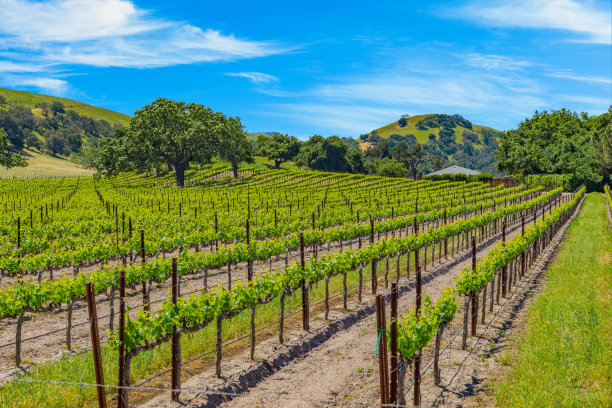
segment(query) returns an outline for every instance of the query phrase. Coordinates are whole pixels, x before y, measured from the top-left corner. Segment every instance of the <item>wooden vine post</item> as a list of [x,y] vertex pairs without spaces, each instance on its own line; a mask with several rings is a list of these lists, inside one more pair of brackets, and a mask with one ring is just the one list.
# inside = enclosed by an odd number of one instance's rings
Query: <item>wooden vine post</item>
[[94,366],[95,372],[98,403],[99,408],[106,408],[106,394],[105,389],[101,353],[97,314],[96,310],[95,295],[93,283],[90,282],[86,284],[87,295],[88,313],[92,343],[92,352],[94,360]]
[[[250,356],[251,360],[254,360],[255,344],[255,316],[256,308],[252,306],[250,316]],[[247,275],[248,282],[251,282],[253,278],[253,265],[250,257],[247,262]],[[250,247],[250,222],[247,217],[246,224],[246,234],[247,246]]]
[[381,295],[376,295],[376,312],[378,337],[377,344],[377,354],[379,361],[379,384],[380,388],[381,404],[389,404],[389,382],[387,352],[386,329],[385,297]]
[[[143,310],[148,312],[150,310],[149,307],[149,300],[147,294],[147,292],[146,281],[143,281],[142,284],[143,309]],[[145,234],[144,230],[141,230],[141,260],[142,264],[144,264],[146,260],[145,243]]]
[[[471,322],[471,337],[476,335],[478,312],[478,293],[473,293],[471,297],[471,307],[472,311]],[[476,268],[476,242],[474,237],[472,237],[472,270],[475,274]]]
[[398,288],[397,283],[391,283],[391,293],[390,338],[390,349],[391,347],[390,364],[391,373],[390,382],[390,398],[389,403],[393,404],[398,402],[398,343],[397,345],[398,338],[397,329],[398,307]]
[[[179,401],[180,391],[176,391],[181,387],[181,380],[180,376],[181,370],[181,334],[179,329],[174,325],[172,336],[172,386],[171,397],[172,401]],[[171,293],[173,306],[176,306],[178,298],[179,281],[177,269],[177,258],[172,258],[172,289]]]
[[[420,406],[420,399],[421,369],[420,371],[421,361],[421,350],[418,350],[414,357],[414,383],[413,406]],[[417,263],[416,269],[416,294],[415,311],[415,315],[418,317],[420,314],[422,292],[421,269]]]
[[[302,278],[301,283],[302,305],[302,314],[303,330],[307,331],[310,329],[309,324],[309,299],[308,288],[306,280]],[[304,239],[304,235],[302,230],[300,233],[300,259],[302,270],[303,272],[305,269],[305,258]]]
[[[118,386],[122,387],[126,385],[125,360],[125,347],[124,343],[125,337],[125,324],[126,302],[126,297],[125,288],[126,284],[125,277],[125,269],[122,269],[120,277],[119,304],[119,319],[118,338],[119,342],[118,359],[119,366],[118,373]],[[128,390],[123,388],[119,388],[117,398],[117,408],[128,408]]]
[[[525,263],[525,251],[521,251],[520,269],[520,274],[521,278],[524,277],[526,264]],[[521,225],[521,234],[524,238],[525,232],[525,218],[526,217],[522,216]]]
[[[377,274],[377,261],[376,259],[372,259],[371,266],[371,278],[372,290],[372,294],[376,294],[377,292],[377,285],[378,281]],[[370,244],[374,243],[374,221],[371,217],[370,220]]]
[[[501,285],[502,297],[506,298],[507,282],[507,267],[505,264],[502,268],[501,281]],[[506,223],[504,220],[502,228],[502,245],[505,246],[506,234]]]

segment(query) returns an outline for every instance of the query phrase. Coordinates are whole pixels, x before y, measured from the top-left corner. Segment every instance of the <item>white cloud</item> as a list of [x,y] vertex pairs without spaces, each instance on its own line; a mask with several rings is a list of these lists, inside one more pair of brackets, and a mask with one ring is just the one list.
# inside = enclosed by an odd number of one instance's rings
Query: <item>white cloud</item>
[[110,36],[121,36],[132,35],[162,28],[169,23],[148,18],[146,12],[137,9],[131,1],[117,0],[55,0],[51,1],[1,0],[0,5],[3,10],[3,18],[0,22],[0,32],[18,38],[23,41],[35,43],[42,41],[71,42],[104,38]]
[[486,68],[466,70],[461,63],[462,58],[458,56],[456,61],[448,61],[446,70],[434,62],[417,67],[413,60],[410,70],[405,62],[395,67],[358,76],[348,77],[291,95],[296,102],[278,103],[270,106],[267,115],[271,118],[281,116],[290,119],[303,128],[315,129],[323,134],[339,133],[343,136],[356,136],[396,120],[403,113],[415,114],[434,113],[460,114],[477,123],[504,129],[510,128],[526,116],[532,114],[534,110],[546,108],[548,104],[546,92],[528,72],[506,71],[503,76]]
[[16,77],[8,78],[7,82],[13,86],[18,86],[33,87],[43,91],[52,93],[54,95],[63,95],[67,93],[69,89],[69,85],[67,81],[62,80],[53,78],[35,77],[30,78]]
[[356,104],[341,104],[308,102],[299,104],[272,104],[269,110],[260,113],[267,116],[287,118],[298,124],[307,125],[314,130],[309,134],[299,134],[296,136],[305,137],[310,136],[315,132],[325,135],[338,134],[342,136],[357,136],[379,127],[385,123],[396,119],[405,112],[395,107],[379,107]]
[[63,65],[78,64],[102,67],[119,67],[144,68],[207,62],[228,61],[268,56],[285,52],[289,49],[270,41],[252,41],[238,38],[232,34],[225,34],[213,29],[204,29],[179,21],[171,21],[154,17],[151,12],[138,8],[133,2],[125,0],[61,0],[43,1],[17,0],[0,0],[2,15],[0,22],[0,54],[18,64],[30,63]]
[[560,95],[559,98],[561,100],[579,103],[590,107],[594,107],[599,108],[598,112],[607,110],[608,107],[612,105],[612,101],[608,98],[602,98],[589,96],[575,95]]
[[233,73],[227,73],[224,75],[235,77],[240,77],[245,78],[251,82],[257,84],[268,83],[279,82],[279,78],[272,75],[267,74],[258,72],[237,72]]
[[562,71],[560,72],[547,73],[546,75],[550,77],[558,78],[563,79],[568,79],[576,81],[591,83],[600,84],[608,84],[608,85],[612,84],[612,78],[608,77],[596,76],[590,76],[578,75],[568,71]]
[[610,7],[608,3],[601,7],[595,7],[592,2],[578,2],[571,0],[506,0],[490,1],[478,0],[470,2],[467,6],[456,8],[446,14],[454,19],[458,16],[488,25],[499,27],[512,27],[557,29],[570,31],[580,35],[577,41],[601,44],[612,44],[612,28]]
[[535,65],[532,62],[518,58],[500,55],[488,54],[471,53],[469,54],[461,55],[465,62],[467,64],[471,66],[491,70],[517,70]]
[[10,61],[6,61],[0,60],[0,73],[10,72],[13,73],[39,72],[44,68],[38,65],[25,63],[15,63]]

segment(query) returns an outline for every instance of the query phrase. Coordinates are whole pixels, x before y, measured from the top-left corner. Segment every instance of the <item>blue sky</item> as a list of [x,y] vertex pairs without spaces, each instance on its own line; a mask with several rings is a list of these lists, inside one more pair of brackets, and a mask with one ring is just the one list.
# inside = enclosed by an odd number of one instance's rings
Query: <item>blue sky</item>
[[306,2],[66,0],[42,1],[20,0],[0,0],[0,86],[67,97],[129,114],[160,96],[203,104],[232,116],[240,116],[247,131],[277,131],[305,138],[312,134],[356,136],[398,119],[401,114],[458,113],[475,123],[509,130],[537,110],[565,108],[597,114],[606,111],[612,103],[611,1],[549,0],[477,0],[457,2],[385,1],[310,1]]

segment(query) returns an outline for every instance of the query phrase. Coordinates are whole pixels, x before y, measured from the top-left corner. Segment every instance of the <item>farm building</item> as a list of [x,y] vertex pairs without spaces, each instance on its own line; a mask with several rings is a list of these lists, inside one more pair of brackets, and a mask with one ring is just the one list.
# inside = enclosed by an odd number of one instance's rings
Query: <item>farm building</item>
[[454,165],[428,174],[426,176],[437,175],[461,174],[471,175],[474,175],[481,174],[481,172],[459,166]]

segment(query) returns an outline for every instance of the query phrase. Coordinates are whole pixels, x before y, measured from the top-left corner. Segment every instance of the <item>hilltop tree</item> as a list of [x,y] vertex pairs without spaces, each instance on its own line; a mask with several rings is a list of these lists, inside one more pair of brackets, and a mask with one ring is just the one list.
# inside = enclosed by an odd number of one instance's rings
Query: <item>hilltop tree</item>
[[24,139],[24,144],[29,148],[35,148],[40,150],[42,146],[42,142],[41,141],[33,132],[29,132]]
[[12,153],[9,151],[9,147],[8,138],[6,133],[4,129],[0,128],[0,166],[4,166],[8,169],[14,167],[27,167],[27,162],[24,157],[18,154]]
[[300,147],[300,142],[296,137],[287,135],[276,134],[264,142],[262,151],[269,159],[275,161],[275,168],[279,169],[281,164],[294,158],[298,154]]
[[65,113],[65,108],[63,104],[59,101],[55,101],[51,104],[50,108],[53,114],[56,115],[59,113]]
[[409,117],[411,116],[407,114],[403,114],[397,122],[399,127],[404,127],[407,125]]
[[45,148],[51,152],[53,156],[57,156],[59,154],[63,154],[68,153],[67,145],[64,138],[59,134],[55,131],[51,130],[53,131],[48,131],[45,135]]

